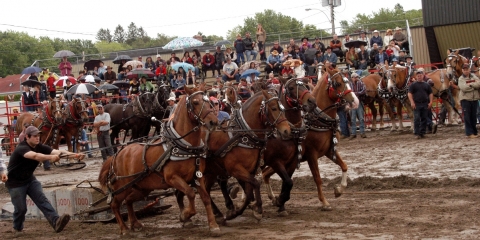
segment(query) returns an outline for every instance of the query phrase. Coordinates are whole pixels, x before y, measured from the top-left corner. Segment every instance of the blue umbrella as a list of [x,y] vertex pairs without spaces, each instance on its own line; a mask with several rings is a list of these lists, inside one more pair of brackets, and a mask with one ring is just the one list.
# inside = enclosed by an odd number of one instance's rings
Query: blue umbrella
[[186,63],[180,62],[182,63],[179,63],[172,65],[172,68],[176,71],[178,72],[179,67],[182,67],[185,71],[185,73],[186,71],[187,73],[190,68],[193,72],[195,68],[192,64]]
[[40,68],[31,66],[32,67],[28,67],[22,70],[21,74],[28,74],[40,72],[43,70],[41,69]]
[[260,74],[260,72],[258,70],[254,69],[248,69],[242,73],[241,78],[245,78],[249,76],[253,73],[258,77]]

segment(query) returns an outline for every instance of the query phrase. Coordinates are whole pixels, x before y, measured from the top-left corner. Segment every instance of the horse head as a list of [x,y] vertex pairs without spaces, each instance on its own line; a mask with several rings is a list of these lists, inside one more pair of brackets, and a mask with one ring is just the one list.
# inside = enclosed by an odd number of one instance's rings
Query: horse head
[[72,115],[80,117],[83,123],[87,123],[89,121],[88,110],[88,109],[84,100],[83,100],[79,97],[75,97],[71,103],[74,111],[75,111]]
[[47,107],[48,112],[45,113],[48,115],[47,117],[51,118],[56,125],[64,124],[64,118],[62,108],[62,104],[59,98],[49,98],[49,102],[47,106]]
[[252,88],[254,93],[264,90],[267,90],[267,84],[263,77],[253,82],[252,83]]
[[463,64],[469,62],[466,58],[459,54],[459,50],[455,51],[457,52],[451,53],[450,53],[445,61],[446,61],[447,69],[447,75],[449,79],[453,79],[455,75],[456,77],[460,76],[462,73],[462,66]]
[[[358,107],[359,101],[355,94],[352,91],[349,82],[348,78],[344,77],[340,71],[341,70],[327,68],[325,73],[321,77],[319,72],[319,79],[317,84],[313,92],[313,94],[316,100],[317,106],[321,107],[321,106],[325,107],[325,104],[330,104],[331,106],[337,103],[346,102],[349,104],[352,109],[356,109]],[[327,90],[327,95],[322,91]]]
[[282,96],[285,100],[286,104],[291,108],[296,108],[301,106],[305,112],[311,112],[317,107],[315,98],[313,96],[307,88],[305,84],[302,79],[294,79],[296,78],[287,79],[280,77],[279,79],[281,82],[283,87],[281,88]]
[[165,109],[167,106],[168,105],[166,101],[170,96],[171,90],[171,86],[167,84],[160,84],[162,85],[158,85],[154,103],[154,108],[161,108]]
[[223,96],[223,101],[233,109],[237,109],[241,108],[242,104],[241,98],[239,96],[234,86],[224,86],[223,90],[222,88]]
[[196,124],[204,126],[211,131],[218,125],[218,119],[215,113],[214,107],[211,104],[208,97],[204,91],[194,91],[187,87],[185,89],[187,96],[185,99],[188,114],[191,120]]
[[[278,97],[262,89],[262,94],[254,95],[255,96],[263,96],[263,100],[261,101],[260,110],[261,119],[264,124],[276,130],[280,135],[282,139],[289,139],[291,136],[291,129],[289,124],[285,116],[284,110],[285,110],[284,106],[280,102]],[[251,111],[256,111],[253,107]],[[248,108],[247,105],[244,105],[245,108]]]
[[143,109],[147,115],[151,115],[154,103],[155,98],[155,94],[149,92],[145,92],[139,96],[139,100],[143,108]]

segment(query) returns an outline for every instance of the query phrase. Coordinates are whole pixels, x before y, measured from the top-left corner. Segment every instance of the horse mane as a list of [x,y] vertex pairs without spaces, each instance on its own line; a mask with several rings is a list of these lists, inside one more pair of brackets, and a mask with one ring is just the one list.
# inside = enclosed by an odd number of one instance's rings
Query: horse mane
[[246,109],[250,108],[250,107],[255,101],[258,97],[258,96],[262,95],[263,97],[263,95],[262,91],[258,91],[260,92],[257,92],[247,100],[244,104],[243,106],[242,104],[242,109]]
[[181,98],[180,99],[178,103],[177,102],[177,107],[176,107],[174,112],[173,115],[174,116],[172,120],[175,122],[176,122],[180,114],[180,112],[186,105],[186,99],[187,95],[183,95],[179,97]]

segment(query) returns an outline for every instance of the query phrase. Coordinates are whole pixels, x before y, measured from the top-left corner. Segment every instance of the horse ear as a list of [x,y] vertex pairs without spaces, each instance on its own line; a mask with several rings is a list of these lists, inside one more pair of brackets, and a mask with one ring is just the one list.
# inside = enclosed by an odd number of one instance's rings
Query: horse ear
[[186,87],[184,88],[186,93],[189,95],[190,95],[195,92],[191,89],[192,88]]
[[266,99],[269,99],[270,97],[267,91],[262,89],[262,91],[261,89],[262,93]]
[[459,51],[458,49],[455,51],[455,55],[459,55]]
[[395,68],[397,64],[396,63],[395,61],[393,64],[393,68]]
[[280,83],[281,82],[284,86],[288,80],[289,79],[282,77],[284,76],[280,76],[279,79]]

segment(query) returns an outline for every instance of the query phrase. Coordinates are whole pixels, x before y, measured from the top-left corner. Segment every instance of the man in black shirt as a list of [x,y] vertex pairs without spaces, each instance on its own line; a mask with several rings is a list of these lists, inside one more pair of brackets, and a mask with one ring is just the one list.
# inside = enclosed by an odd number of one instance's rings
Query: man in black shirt
[[414,133],[417,139],[424,138],[425,132],[426,134],[428,112],[432,105],[433,101],[433,95],[432,90],[429,84],[424,81],[425,75],[423,68],[419,68],[416,73],[416,82],[412,83],[409,87],[408,96],[412,109],[414,109]]
[[33,174],[39,163],[47,161],[54,162],[59,161],[61,154],[74,156],[80,160],[84,158],[84,154],[77,154],[62,150],[55,150],[48,146],[40,143],[39,130],[33,126],[29,126],[25,131],[25,140],[20,143],[15,149],[10,158],[6,186],[11,197],[12,204],[14,205],[13,221],[14,235],[21,235],[24,227],[25,215],[27,211],[26,200],[27,194],[42,212],[50,224],[56,232],[61,232],[68,222],[71,217],[67,214],[59,216],[47,199],[43,191],[40,183]]

